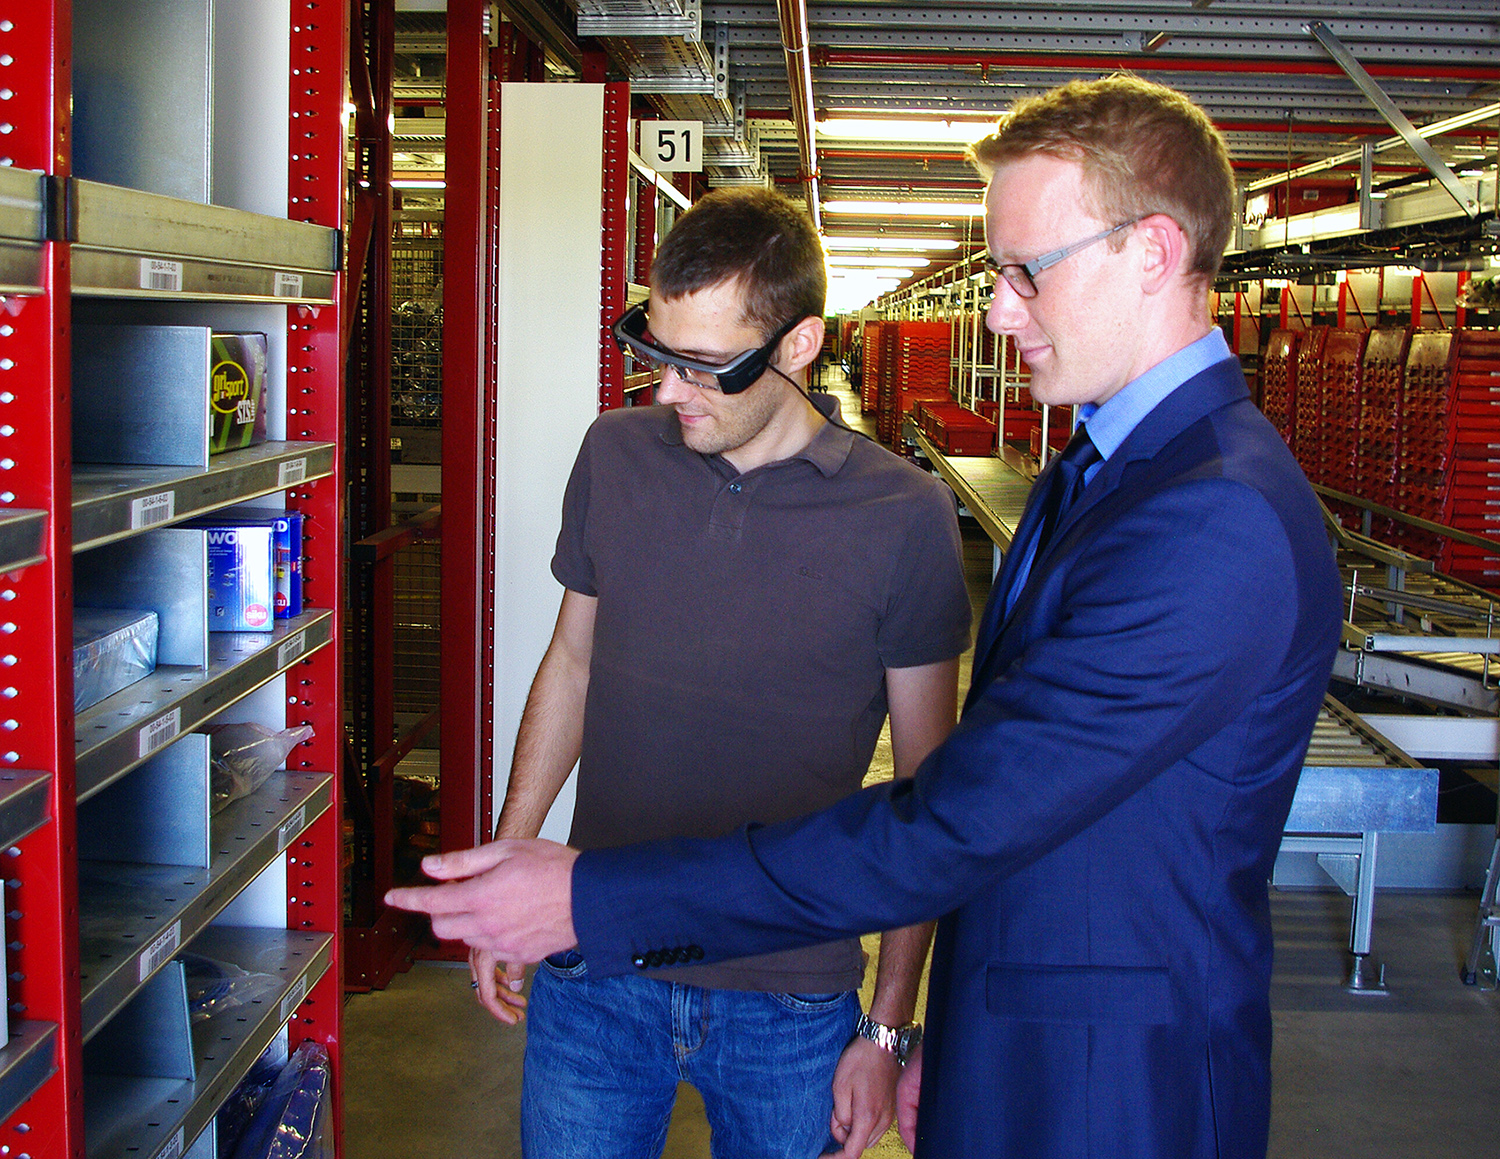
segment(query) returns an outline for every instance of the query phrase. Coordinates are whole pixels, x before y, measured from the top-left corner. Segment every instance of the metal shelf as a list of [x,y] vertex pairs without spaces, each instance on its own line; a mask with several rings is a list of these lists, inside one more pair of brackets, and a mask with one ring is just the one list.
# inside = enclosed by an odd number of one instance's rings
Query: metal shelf
[[54,1046],[57,1027],[51,1023],[25,1021],[12,1026],[8,1043],[0,1051],[0,1121],[8,1120],[30,1096],[56,1072]]
[[163,665],[149,676],[78,714],[75,723],[75,760],[77,793],[80,803],[153,755],[182,733],[189,732],[272,677],[328,644],[331,640],[333,616],[329,610],[315,609],[278,623],[272,633],[210,633],[210,655],[208,669]]
[[66,193],[72,236],[72,288],[75,296],[140,297],[164,300],[217,300],[295,304],[331,304],[341,256],[338,230],[78,179],[69,179]]
[[44,537],[47,514],[44,510],[12,509],[0,513],[0,572],[13,571],[45,560]]
[[7,848],[50,820],[48,809],[48,788],[50,773],[8,770],[0,773],[0,848]]
[[214,456],[206,471],[193,468],[130,466],[75,466],[73,474],[73,529],[75,553],[158,527],[332,474],[335,450],[332,443],[275,441]]
[[42,248],[47,233],[44,205],[46,178],[39,172],[0,167],[0,294],[40,294],[42,290]]
[[207,929],[192,944],[192,950],[254,972],[281,974],[283,989],[266,1000],[206,1020],[194,1026],[192,1036],[197,1078],[190,1080],[85,1074],[85,1152],[89,1159],[133,1159],[181,1155],[209,1124],[215,1113],[329,968],[334,936],[281,930],[220,927]]
[[213,855],[210,868],[79,861],[82,1036],[86,1041],[188,942],[195,938],[222,909],[328,808],[331,800],[331,775],[289,772],[275,777],[253,795],[231,804],[212,819]]

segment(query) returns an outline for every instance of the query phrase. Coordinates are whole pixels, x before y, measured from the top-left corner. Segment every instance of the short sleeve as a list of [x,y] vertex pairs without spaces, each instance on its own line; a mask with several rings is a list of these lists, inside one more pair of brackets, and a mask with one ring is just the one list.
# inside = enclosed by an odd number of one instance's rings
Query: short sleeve
[[885,612],[877,636],[877,646],[884,668],[915,667],[951,659],[968,649],[971,609],[963,569],[962,545],[954,497],[945,485],[924,478],[921,493],[912,504],[907,531],[892,571]]
[[551,564],[552,575],[566,588],[588,596],[597,596],[596,577],[592,558],[589,551],[587,526],[592,478],[591,455],[595,440],[592,427],[582,442],[564,493],[560,529],[555,552]]

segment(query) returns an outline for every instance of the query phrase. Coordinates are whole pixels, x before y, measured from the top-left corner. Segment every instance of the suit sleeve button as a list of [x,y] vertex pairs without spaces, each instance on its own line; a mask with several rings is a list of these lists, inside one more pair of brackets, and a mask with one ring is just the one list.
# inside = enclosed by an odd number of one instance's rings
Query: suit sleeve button
[[704,956],[704,949],[696,944],[688,946],[687,950],[690,960],[694,961],[701,960]]
[[632,962],[635,968],[643,971],[648,965],[646,955],[638,954],[632,958]]

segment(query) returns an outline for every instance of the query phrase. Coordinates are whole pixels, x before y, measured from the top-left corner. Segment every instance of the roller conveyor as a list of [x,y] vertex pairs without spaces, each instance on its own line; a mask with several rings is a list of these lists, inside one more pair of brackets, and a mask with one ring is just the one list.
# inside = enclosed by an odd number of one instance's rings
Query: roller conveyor
[[[1333,698],[1327,696],[1311,739],[1283,837],[1282,851],[1314,854],[1320,866],[1352,900],[1349,948],[1353,961],[1344,985],[1355,992],[1383,991],[1383,979],[1367,977],[1364,966],[1371,945],[1378,838],[1381,832],[1434,832],[1436,824],[1438,773],[1422,766]],[[1484,711],[1482,692],[1495,699],[1484,669],[1485,657],[1456,657],[1449,653],[1400,653],[1380,638],[1423,626],[1434,637],[1468,639],[1490,614],[1476,590],[1409,567],[1403,574],[1389,573],[1368,556],[1362,556],[1378,589],[1360,579],[1353,590],[1356,611],[1369,614],[1358,624],[1345,625],[1348,643],[1364,628],[1375,640],[1359,639],[1361,651],[1342,653],[1384,660],[1451,673],[1449,696],[1468,696],[1474,712]],[[1011,544],[1032,481],[1021,458],[946,456],[919,432],[916,444],[994,543],[997,558]],[[1387,608],[1387,603],[1407,608],[1399,621]],[[1387,582],[1404,589],[1388,600]],[[1419,610],[1417,599],[1432,601]]]

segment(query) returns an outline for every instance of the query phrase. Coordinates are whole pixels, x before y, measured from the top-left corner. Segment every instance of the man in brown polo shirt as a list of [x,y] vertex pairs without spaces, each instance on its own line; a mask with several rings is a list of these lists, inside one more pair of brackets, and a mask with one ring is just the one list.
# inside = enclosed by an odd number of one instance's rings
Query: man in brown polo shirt
[[[858,790],[888,712],[896,776],[909,776],[954,724],[958,656],[968,644],[969,613],[953,499],[946,487],[839,423],[832,398],[805,394],[806,371],[821,349],[826,278],[821,244],[804,212],[768,190],[711,193],[680,220],[653,263],[650,300],[615,327],[622,344],[663,367],[655,407],[606,412],[586,435],[567,489],[553,572],[565,590],[555,631],[528,698],[496,837],[534,837],[575,761],[580,769],[571,844],[584,850],[672,836],[713,836],[818,810]],[[540,966],[531,993],[522,1103],[522,1147],[529,1159],[649,1159],[660,1154],[679,1080],[702,1092],[718,1157],[800,1159],[832,1150],[855,1157],[889,1126],[931,926],[884,934],[871,1012],[862,1017],[856,993],[864,965],[857,940],[706,966],[684,960],[665,976],[593,979],[578,953],[559,954]],[[479,1000],[503,1022],[521,1017],[520,970],[477,950],[470,956]]]

